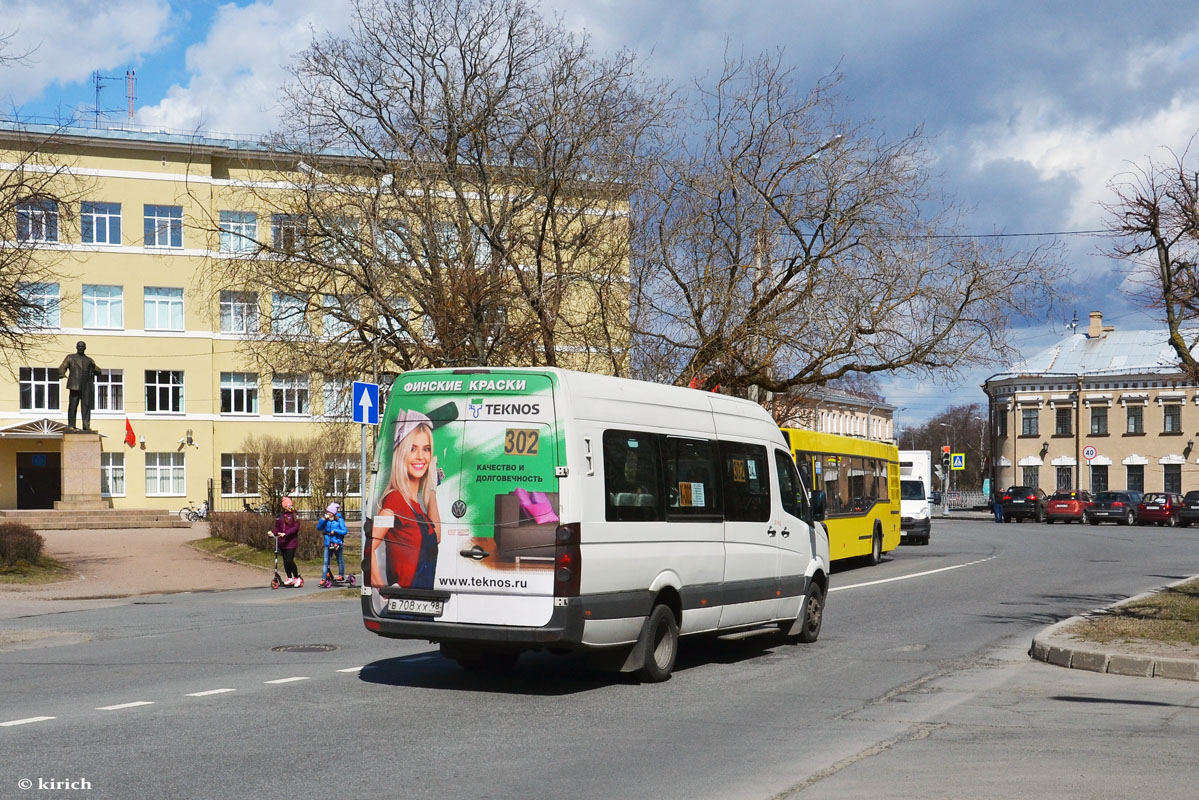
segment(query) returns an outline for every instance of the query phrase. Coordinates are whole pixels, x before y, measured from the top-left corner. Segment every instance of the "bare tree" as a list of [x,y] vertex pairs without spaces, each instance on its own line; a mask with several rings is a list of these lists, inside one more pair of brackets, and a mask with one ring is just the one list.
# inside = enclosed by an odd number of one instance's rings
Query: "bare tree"
[[[241,192],[251,192],[262,220],[235,257],[218,259],[210,276],[213,292],[260,288],[276,294],[271,323],[256,327],[249,354],[264,369],[353,374],[428,366],[543,364],[626,372],[628,357],[628,187],[636,183],[639,156],[665,108],[663,89],[646,84],[630,53],[601,60],[587,42],[542,19],[522,0],[356,0],[349,37],[322,37],[297,57],[284,98],[289,126],[268,141],[271,160],[248,163]],[[232,250],[231,224],[223,224],[215,218],[199,221]],[[279,324],[280,305],[289,305],[295,324]]]
[[711,90],[697,90],[693,120],[679,132],[674,149],[645,193],[635,196],[633,291],[636,374],[654,380],[684,384],[696,379],[705,387],[743,393],[754,386],[778,393],[859,373],[902,370],[941,375],[1010,355],[1007,326],[1011,316],[1053,297],[1052,284],[1061,272],[1044,251],[1010,254],[977,239],[957,236],[955,209],[936,195],[919,131],[891,142],[837,119],[836,75],[801,93],[778,55],[729,61]]
[[1105,206],[1107,228],[1112,237],[1111,255],[1131,261],[1137,268],[1135,278],[1142,287],[1141,296],[1150,306],[1164,311],[1170,344],[1178,357],[1181,369],[1193,380],[1199,380],[1199,364],[1192,352],[1199,341],[1199,272],[1199,173],[1186,164],[1194,138],[1180,154],[1169,150],[1170,157],[1161,163],[1149,157],[1143,164],[1133,164],[1129,171],[1116,177],[1109,185],[1116,199]]
[[[17,121],[0,129],[0,160],[8,165],[0,171],[0,359],[9,370],[21,362],[44,328],[54,327],[63,298],[59,289],[68,252],[58,247],[64,229],[75,220],[79,200],[89,185],[70,170],[72,161],[59,138],[60,129],[51,126],[25,125]],[[0,37],[0,69],[8,68],[28,55],[12,55],[8,50],[12,35]]]
[[291,496],[297,504],[297,509],[309,514],[318,514],[332,500],[343,504],[350,491],[360,491],[361,481],[356,479],[359,454],[354,452],[348,423],[323,425],[311,436],[281,438],[267,435],[251,434],[241,444],[241,453],[249,456],[250,467],[244,486],[222,486],[222,492],[243,491],[254,494],[276,514],[280,509],[280,501],[285,496]]

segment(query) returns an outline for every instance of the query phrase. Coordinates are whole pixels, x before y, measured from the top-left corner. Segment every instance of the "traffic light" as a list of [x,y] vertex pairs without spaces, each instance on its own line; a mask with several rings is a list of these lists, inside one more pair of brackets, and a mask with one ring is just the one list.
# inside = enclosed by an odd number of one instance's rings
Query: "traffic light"
[[941,466],[943,471],[947,474],[950,469],[951,463],[951,458],[950,453],[946,452],[941,454]]

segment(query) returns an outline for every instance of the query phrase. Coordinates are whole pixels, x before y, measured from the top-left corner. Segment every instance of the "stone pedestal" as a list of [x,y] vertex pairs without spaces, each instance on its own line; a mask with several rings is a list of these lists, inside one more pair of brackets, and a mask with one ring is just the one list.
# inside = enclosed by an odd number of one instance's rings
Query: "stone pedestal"
[[101,496],[101,443],[99,434],[94,432],[68,432],[63,434],[61,458],[61,500],[55,501],[54,508],[60,510],[83,510],[106,509],[110,506]]

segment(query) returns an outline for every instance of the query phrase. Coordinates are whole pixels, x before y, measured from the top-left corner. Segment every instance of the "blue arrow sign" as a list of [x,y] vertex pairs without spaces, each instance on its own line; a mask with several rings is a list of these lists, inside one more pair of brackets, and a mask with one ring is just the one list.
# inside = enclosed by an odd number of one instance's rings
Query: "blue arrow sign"
[[379,385],[372,383],[354,381],[352,387],[353,409],[353,421],[357,423],[373,425],[379,424]]

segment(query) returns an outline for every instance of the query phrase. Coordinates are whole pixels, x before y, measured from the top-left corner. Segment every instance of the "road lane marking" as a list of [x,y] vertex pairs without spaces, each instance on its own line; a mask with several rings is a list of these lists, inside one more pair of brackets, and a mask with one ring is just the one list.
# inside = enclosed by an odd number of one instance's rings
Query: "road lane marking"
[[844,586],[836,586],[829,589],[830,592],[848,589],[859,588],[871,586],[925,576],[979,564],[995,559],[997,555],[986,558],[953,566],[940,568],[917,573]]
[[56,717],[50,716],[40,716],[3,722],[0,722],[0,727],[7,727],[27,724],[57,719]]
[[210,690],[187,694],[188,697],[202,697],[224,693],[232,692],[236,689],[224,688],[218,689]]
[[264,684],[280,684],[301,681],[310,679],[307,677],[291,677],[287,678],[265,681]]
[[129,708],[154,704],[153,701],[135,701],[131,702],[103,707],[98,707],[96,710],[112,711],[125,709]]
[[357,667],[337,670],[339,673],[350,673],[359,672],[366,668],[365,666],[361,666]]

